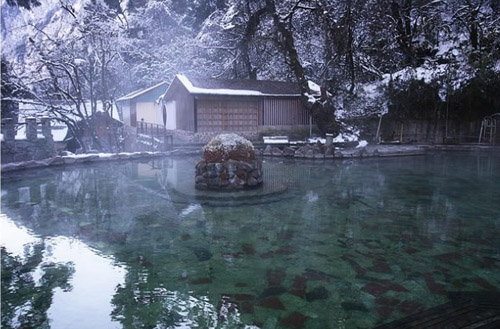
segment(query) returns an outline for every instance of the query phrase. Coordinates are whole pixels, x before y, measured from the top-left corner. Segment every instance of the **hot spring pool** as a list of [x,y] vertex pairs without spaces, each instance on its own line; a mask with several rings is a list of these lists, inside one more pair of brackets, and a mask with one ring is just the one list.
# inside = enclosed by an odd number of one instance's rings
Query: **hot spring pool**
[[500,158],[499,154],[436,153],[424,156],[319,162],[264,159],[264,188],[241,193],[219,193],[194,190],[194,166],[199,158],[167,158],[150,162],[109,163],[2,175],[1,243],[2,247],[2,327],[83,328],[371,328],[447,302],[451,292],[500,291]]

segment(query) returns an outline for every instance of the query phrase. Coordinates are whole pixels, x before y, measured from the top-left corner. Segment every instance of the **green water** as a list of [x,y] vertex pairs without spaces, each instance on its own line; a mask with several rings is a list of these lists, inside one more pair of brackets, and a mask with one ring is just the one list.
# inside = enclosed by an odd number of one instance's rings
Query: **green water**
[[453,292],[500,291],[500,156],[489,154],[433,154],[425,156],[337,161],[289,161],[264,159],[264,188],[243,194],[197,192],[192,188],[195,158],[164,159],[147,163],[138,162],[103,164],[2,175],[1,243],[2,247],[2,328],[371,328],[447,302]]

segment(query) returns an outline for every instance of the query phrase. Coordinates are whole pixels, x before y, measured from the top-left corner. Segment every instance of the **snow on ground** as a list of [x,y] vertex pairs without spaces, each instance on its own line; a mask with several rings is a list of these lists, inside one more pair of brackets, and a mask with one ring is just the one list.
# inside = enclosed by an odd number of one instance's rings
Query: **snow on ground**
[[[359,140],[359,135],[360,131],[352,127],[350,128],[355,130],[351,133],[342,133],[338,134],[334,139],[333,137],[333,143],[339,143],[354,142],[358,141],[358,145],[356,146],[357,148],[366,147],[369,143],[365,140]],[[323,144],[327,143],[325,138],[317,137],[313,137],[308,139],[308,143],[318,143],[318,142]]]
[[64,151],[63,158],[69,159],[73,159],[86,158],[92,156],[96,156],[100,158],[110,158],[118,156],[116,155],[125,156],[131,156],[140,154],[144,154],[153,155],[158,154],[158,152],[131,152],[109,153],[91,153],[75,154],[68,151]]
[[338,143],[351,142],[358,141],[359,137],[359,130],[355,130],[353,133],[349,133],[347,132],[343,133],[339,133],[333,140],[334,143]]

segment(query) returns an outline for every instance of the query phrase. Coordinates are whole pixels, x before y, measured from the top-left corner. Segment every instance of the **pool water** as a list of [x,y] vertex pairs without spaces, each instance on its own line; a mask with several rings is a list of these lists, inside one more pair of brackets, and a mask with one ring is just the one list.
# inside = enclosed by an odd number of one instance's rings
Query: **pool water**
[[2,327],[79,328],[371,328],[447,302],[453,292],[500,291],[500,156],[494,154],[436,153],[423,156],[318,162],[264,159],[264,188],[242,194],[194,191],[194,167],[198,158],[167,158],[150,162],[109,163],[2,175],[1,243],[2,247]]

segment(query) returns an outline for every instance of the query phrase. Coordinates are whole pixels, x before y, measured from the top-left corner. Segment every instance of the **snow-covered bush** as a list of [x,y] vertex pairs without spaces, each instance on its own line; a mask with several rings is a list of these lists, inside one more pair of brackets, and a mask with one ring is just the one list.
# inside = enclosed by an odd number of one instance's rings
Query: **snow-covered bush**
[[230,159],[240,161],[249,161],[255,159],[255,153],[253,145],[250,141],[236,134],[231,133],[227,134],[220,134],[215,137],[207,144],[202,149],[204,160],[208,163],[224,162]]

